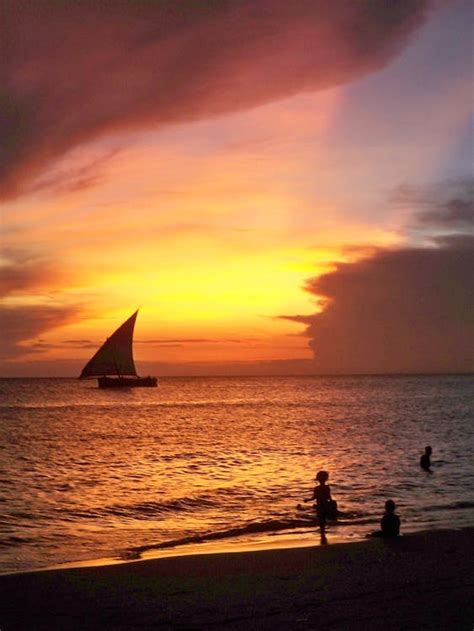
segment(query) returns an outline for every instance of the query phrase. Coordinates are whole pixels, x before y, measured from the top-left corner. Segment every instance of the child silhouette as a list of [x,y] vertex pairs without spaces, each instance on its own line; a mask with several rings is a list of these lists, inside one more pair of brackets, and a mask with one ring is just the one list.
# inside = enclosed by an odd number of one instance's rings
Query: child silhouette
[[325,529],[327,519],[337,519],[337,504],[331,497],[330,487],[326,483],[330,474],[326,471],[322,470],[317,473],[315,480],[320,484],[314,488],[312,496],[304,499],[304,502],[316,501],[316,510],[318,518],[322,541],[325,542]]
[[370,534],[369,536],[375,537],[392,538],[399,536],[400,532],[400,518],[395,513],[396,506],[394,500],[387,500],[385,504],[385,512],[381,521],[381,529]]

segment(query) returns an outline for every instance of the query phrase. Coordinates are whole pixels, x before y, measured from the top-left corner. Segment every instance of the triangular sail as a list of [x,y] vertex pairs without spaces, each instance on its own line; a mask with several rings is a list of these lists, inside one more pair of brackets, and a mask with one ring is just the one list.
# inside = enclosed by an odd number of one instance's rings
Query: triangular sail
[[125,322],[124,322],[100,348],[82,370],[80,378],[95,377],[109,375],[116,375],[120,376],[137,375],[134,363],[132,346],[134,326],[138,310]]

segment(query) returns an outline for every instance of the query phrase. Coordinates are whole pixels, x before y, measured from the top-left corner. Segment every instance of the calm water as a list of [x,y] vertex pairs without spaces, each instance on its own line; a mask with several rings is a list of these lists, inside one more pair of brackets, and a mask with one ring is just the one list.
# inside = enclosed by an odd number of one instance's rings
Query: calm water
[[[96,383],[73,380],[0,380],[0,572],[36,568],[64,562],[110,556],[126,558],[173,544],[184,551],[189,542],[214,541],[225,547],[257,543],[272,545],[318,540],[309,506],[301,511],[296,505],[311,493],[316,469],[329,469],[332,493],[345,515],[328,533],[329,542],[358,539],[377,526],[387,497],[396,500],[404,532],[429,528],[458,527],[474,524],[474,412],[474,378],[446,376],[442,377],[253,378],[222,378],[162,379],[158,388],[116,392],[97,390]],[[426,444],[433,445],[433,476],[419,469],[418,460]]]

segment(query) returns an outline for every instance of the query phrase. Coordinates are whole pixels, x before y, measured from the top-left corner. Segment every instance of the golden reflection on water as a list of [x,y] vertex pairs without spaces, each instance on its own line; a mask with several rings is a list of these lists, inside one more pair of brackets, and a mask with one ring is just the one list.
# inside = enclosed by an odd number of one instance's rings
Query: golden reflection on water
[[[403,522],[402,530],[472,522],[474,466],[467,447],[473,433],[471,405],[474,381],[466,377],[394,378],[303,378],[163,379],[159,388],[108,393],[97,389],[94,383],[69,380],[37,380],[33,389],[27,379],[2,384],[7,404],[0,408],[1,459],[0,492],[4,514],[0,527],[7,567],[32,567],[73,560],[123,554],[128,549],[223,533],[223,538],[203,545],[218,550],[227,545],[279,545],[283,541],[318,541],[310,506],[305,512],[296,508],[313,490],[315,471],[327,468],[333,496],[348,517],[329,529],[328,542],[360,536],[377,525],[386,498],[396,499]],[[434,445],[435,476],[422,475],[417,462],[425,443]]]

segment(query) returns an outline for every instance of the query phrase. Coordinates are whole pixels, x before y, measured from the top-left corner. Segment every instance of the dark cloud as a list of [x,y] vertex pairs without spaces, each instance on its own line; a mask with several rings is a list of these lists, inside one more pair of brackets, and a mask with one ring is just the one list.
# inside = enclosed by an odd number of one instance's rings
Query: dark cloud
[[0,309],[0,326],[2,333],[0,341],[0,358],[17,358],[33,352],[45,352],[51,349],[48,343],[40,341],[34,341],[37,337],[50,330],[76,321],[80,313],[80,309],[75,306],[68,306],[32,305],[22,306],[14,305],[8,306],[2,305]]
[[31,304],[31,295],[40,296],[47,300],[49,294],[54,293],[54,287],[62,278],[55,265],[35,252],[8,248],[3,248],[2,253],[2,261],[0,267],[0,298],[6,299],[0,307],[0,357],[9,358],[18,357],[31,352],[44,352],[51,350],[52,346],[40,339],[36,339],[45,332],[73,321],[82,310],[77,306],[60,306],[45,304]]
[[62,342],[62,344],[78,348],[87,348],[87,349],[96,347],[96,345],[93,341],[89,340],[73,339],[75,340],[66,340]]
[[68,340],[57,343],[51,343],[39,338],[37,341],[28,344],[28,352],[43,352],[60,349],[60,350],[71,349],[86,349],[90,350],[97,349],[100,344],[87,340]]
[[316,371],[322,373],[467,372],[474,370],[474,237],[453,235],[438,240],[433,247],[379,250],[371,257],[352,264],[343,264],[335,271],[308,282],[307,289],[312,294],[325,296],[328,302],[324,312],[311,316],[296,316],[291,319],[307,325],[306,333],[311,339],[310,346],[314,349]]
[[463,178],[437,184],[430,187],[425,186],[421,188],[406,186],[400,186],[391,194],[391,201],[396,204],[413,208],[416,212],[414,219],[415,227],[425,229],[435,229],[443,231],[450,230],[468,230],[474,228],[474,180],[470,178]]
[[352,2],[329,2],[325,0],[133,0],[79,0],[71,3],[60,0],[2,0],[0,87],[0,181],[3,197],[14,196],[27,189],[33,179],[57,158],[79,144],[115,130],[153,124],[177,123],[238,110],[304,91],[315,90],[343,83],[384,67],[396,55],[414,29],[423,21],[429,0],[360,0]]
[[161,339],[137,340],[133,343],[140,344],[144,344],[154,346],[167,346],[172,345],[179,346],[185,344],[211,344],[234,343],[238,344],[251,342],[255,340],[255,338],[234,339],[235,338],[184,338],[170,339],[165,338]]
[[60,277],[53,265],[38,254],[24,250],[14,249],[4,247],[1,253],[2,261],[0,265],[0,297],[4,298],[12,294],[35,290],[44,285],[52,283]]

